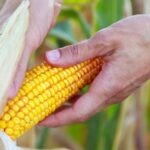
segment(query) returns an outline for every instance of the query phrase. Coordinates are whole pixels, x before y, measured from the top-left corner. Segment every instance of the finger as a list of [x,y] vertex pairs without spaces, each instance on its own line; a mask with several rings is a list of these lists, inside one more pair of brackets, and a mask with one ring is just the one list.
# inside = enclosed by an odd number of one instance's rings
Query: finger
[[95,35],[95,36],[88,40],[83,41],[77,44],[73,45],[58,49],[59,50],[50,51],[46,53],[46,58],[48,61],[48,62],[52,64],[66,67],[74,64],[79,63],[85,60],[99,56],[105,55],[111,51],[115,49],[117,42],[118,37],[116,33],[110,28],[106,28],[105,30],[102,30]]
[[54,17],[57,18],[58,15],[61,9],[62,3],[63,5],[63,0],[56,0],[55,5],[54,11],[55,11]]
[[30,6],[30,14],[29,27],[27,32],[26,45],[30,47],[31,49],[31,51],[33,51],[38,48],[43,41],[49,30],[52,25],[54,17],[55,12],[54,11],[54,10],[56,6],[55,1],[49,0],[38,0],[38,2],[37,4],[37,0],[32,0]]
[[[64,104],[55,111],[54,114],[57,114],[55,113],[61,112],[72,107],[75,103],[81,96],[81,94],[78,94],[76,95],[72,98],[66,103]],[[45,124],[46,118],[45,120],[40,122],[40,123],[37,124],[40,126],[46,125]]]
[[99,101],[99,97],[98,97],[92,93],[88,93],[86,94],[80,98],[79,99],[72,107],[65,109],[57,113],[52,115],[40,123],[40,125],[51,127],[55,127],[64,125],[78,122],[82,122],[86,120],[91,116],[97,112],[97,105],[96,101]]
[[54,26],[58,16],[61,10],[61,5],[62,7],[63,0],[55,0],[54,13],[53,21],[51,27],[49,28],[53,28],[53,26]]

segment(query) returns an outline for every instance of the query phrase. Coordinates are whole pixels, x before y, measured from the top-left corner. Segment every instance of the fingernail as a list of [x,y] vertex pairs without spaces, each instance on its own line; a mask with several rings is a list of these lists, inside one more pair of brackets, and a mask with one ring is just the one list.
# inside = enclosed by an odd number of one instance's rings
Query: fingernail
[[46,58],[47,56],[48,61],[53,62],[55,62],[59,60],[60,58],[60,54],[59,50],[52,50],[54,51],[50,51],[46,53]]

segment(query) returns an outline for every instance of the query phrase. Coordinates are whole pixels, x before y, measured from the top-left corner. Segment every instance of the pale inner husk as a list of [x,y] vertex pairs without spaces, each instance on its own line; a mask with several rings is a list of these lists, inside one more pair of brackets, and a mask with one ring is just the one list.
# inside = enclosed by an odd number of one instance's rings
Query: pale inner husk
[[22,148],[17,147],[16,142],[11,139],[10,138],[10,137],[5,134],[5,133],[0,131],[0,149],[3,150],[22,150]]

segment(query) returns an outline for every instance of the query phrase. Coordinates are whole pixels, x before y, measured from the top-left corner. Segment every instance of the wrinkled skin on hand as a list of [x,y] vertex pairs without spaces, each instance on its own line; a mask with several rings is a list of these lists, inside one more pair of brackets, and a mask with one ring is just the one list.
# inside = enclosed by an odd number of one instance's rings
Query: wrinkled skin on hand
[[[8,98],[13,98],[16,94],[18,90],[21,85],[27,66],[28,61],[31,54],[31,53],[39,47],[44,39],[46,35],[53,26],[60,11],[61,5],[62,0],[54,0],[55,3],[54,8],[54,13],[51,13],[50,6],[51,0],[30,0],[30,6],[29,10],[30,12],[30,16],[29,27],[26,36],[26,45],[19,64],[18,67],[14,81],[11,86],[8,96]],[[0,25],[9,17],[21,2],[23,0],[7,0],[5,4],[0,13]]]
[[57,126],[69,124],[82,122],[88,119],[100,111],[112,104],[120,102],[124,100],[128,96],[145,81],[150,78],[150,15],[138,15],[136,16],[128,17],[100,31],[94,36],[87,40],[81,42],[75,45],[68,46],[57,50],[51,51],[46,53],[46,57],[49,62],[54,65],[66,67],[83,61],[92,58],[99,56],[103,57],[105,61],[105,64],[100,74],[96,78],[92,84],[87,94],[84,95],[79,98],[69,107],[57,112],[39,124],[41,125],[48,126]]

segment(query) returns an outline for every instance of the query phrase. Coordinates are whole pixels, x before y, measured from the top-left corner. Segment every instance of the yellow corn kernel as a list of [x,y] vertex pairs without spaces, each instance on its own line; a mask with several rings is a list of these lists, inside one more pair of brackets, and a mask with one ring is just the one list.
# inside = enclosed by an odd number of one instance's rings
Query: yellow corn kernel
[[17,116],[19,117],[17,118],[23,119],[25,117],[24,113],[20,111],[21,112],[18,112]]
[[5,129],[6,134],[11,135],[13,134],[13,129],[11,128],[6,128],[6,131]]
[[0,121],[0,128],[3,129],[7,127],[5,126],[7,126],[5,121],[1,120]]
[[14,110],[10,109],[9,109],[7,113],[12,117],[15,117],[16,114]]
[[19,118],[18,117],[14,117],[13,120],[15,123],[15,124],[19,124],[21,122]]
[[22,101],[18,101],[17,104],[19,107],[23,107],[24,106],[24,102]]
[[8,122],[7,127],[10,128],[14,127],[15,123],[14,125],[14,120],[13,122],[12,120]]
[[9,106],[7,106],[4,108],[4,112],[7,112],[9,110]]
[[11,117],[9,114],[5,114],[3,117],[3,120],[7,122],[8,121],[12,118]]
[[19,110],[19,106],[18,106],[14,104],[12,107],[12,111],[13,110],[16,112],[20,111]]

